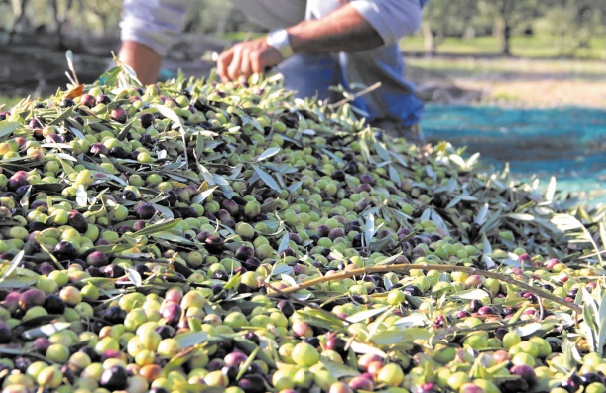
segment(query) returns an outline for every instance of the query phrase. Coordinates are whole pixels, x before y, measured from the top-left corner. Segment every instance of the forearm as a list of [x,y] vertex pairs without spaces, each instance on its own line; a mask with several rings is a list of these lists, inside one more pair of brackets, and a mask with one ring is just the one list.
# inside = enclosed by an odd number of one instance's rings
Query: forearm
[[344,5],[323,18],[314,20],[305,21],[288,29],[292,47],[295,52],[306,53],[320,53],[344,51],[349,52],[361,51],[373,49],[383,45],[383,40],[379,34],[355,8],[348,5]]
[[134,69],[137,74],[138,79],[145,85],[151,84],[156,82],[162,63],[162,56],[158,53],[149,47],[134,41],[124,41],[120,50],[119,56],[120,60]]

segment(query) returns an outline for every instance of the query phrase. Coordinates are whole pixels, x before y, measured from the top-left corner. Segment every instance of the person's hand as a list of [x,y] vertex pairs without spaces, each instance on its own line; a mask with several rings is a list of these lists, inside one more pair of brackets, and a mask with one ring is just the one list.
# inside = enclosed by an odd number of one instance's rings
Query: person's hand
[[274,66],[278,64],[284,60],[283,56],[274,48],[268,45],[265,37],[256,40],[241,42],[219,55],[217,62],[217,70],[219,75],[224,82],[247,78],[254,73],[260,73],[264,72],[266,68]]

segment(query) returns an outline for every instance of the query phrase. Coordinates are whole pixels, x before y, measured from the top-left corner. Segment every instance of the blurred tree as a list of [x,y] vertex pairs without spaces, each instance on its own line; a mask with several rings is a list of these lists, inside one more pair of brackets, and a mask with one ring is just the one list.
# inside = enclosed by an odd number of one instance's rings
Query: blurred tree
[[19,29],[23,30],[27,29],[29,24],[27,19],[26,10],[29,0],[10,0],[10,5],[11,3],[13,13],[12,16],[13,22],[10,30],[9,31],[8,42],[9,44],[13,42],[15,35]]
[[425,51],[433,53],[438,45],[445,37],[456,36],[462,37],[471,25],[472,19],[478,15],[478,8],[476,0],[430,0],[425,11],[425,15],[422,30],[425,41]]
[[606,22],[606,3],[602,0],[551,0],[550,5],[542,18],[538,19],[536,23],[542,33],[549,34],[557,38],[557,43],[560,55],[572,55],[579,50],[591,50],[591,39],[602,36],[606,31],[604,26]]
[[77,6],[72,18],[74,18],[73,25],[79,29],[92,35],[100,36],[117,35],[119,28],[119,22],[121,17],[122,7],[122,0],[77,0]]
[[501,48],[500,50],[503,55],[511,55],[511,39],[514,28],[529,22],[535,19],[545,11],[545,1],[537,0],[525,0],[521,1],[503,0],[483,0],[478,2],[478,7],[482,15],[492,18],[494,22],[493,33],[500,41]]

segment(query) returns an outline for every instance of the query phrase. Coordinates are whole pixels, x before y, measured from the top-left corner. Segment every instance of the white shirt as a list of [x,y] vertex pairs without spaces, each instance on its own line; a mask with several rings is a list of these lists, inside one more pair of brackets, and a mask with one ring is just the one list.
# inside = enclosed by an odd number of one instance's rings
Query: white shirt
[[[121,25],[121,41],[133,41],[148,46],[164,57],[176,41],[182,30],[185,15],[193,0],[124,0]],[[383,39],[385,44],[391,44],[419,29],[422,18],[422,7],[427,0],[354,0],[349,2],[369,23]],[[296,24],[304,19],[319,18],[325,15],[329,7],[325,5],[332,0],[233,0],[251,20],[270,29],[285,28]]]

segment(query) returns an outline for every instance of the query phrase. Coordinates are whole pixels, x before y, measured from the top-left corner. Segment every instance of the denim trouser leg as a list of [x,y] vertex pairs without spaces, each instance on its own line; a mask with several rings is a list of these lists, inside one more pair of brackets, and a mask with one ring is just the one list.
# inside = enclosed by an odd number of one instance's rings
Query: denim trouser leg
[[357,84],[369,86],[381,81],[380,87],[356,99],[353,104],[358,108],[367,113],[369,121],[380,120],[394,123],[398,125],[409,126],[419,123],[423,108],[423,102],[414,95],[414,84],[403,78],[404,64],[403,58],[397,45],[391,45],[364,52],[329,54],[298,54],[288,59],[279,66],[278,70],[284,75],[285,87],[295,91],[297,97],[311,97],[316,96],[321,99],[327,99],[331,97],[329,87],[342,83],[346,89],[353,90],[351,86]]
[[295,96],[302,98],[309,97],[316,97],[322,100],[329,99],[331,95],[329,87],[337,85],[340,81],[339,65],[335,55],[327,54],[295,54],[280,64],[277,69],[284,77],[284,84],[286,88],[295,92]]
[[350,53],[340,52],[339,57],[339,63],[343,82],[346,88],[350,87],[353,83],[360,83],[366,86],[371,86],[380,81],[382,86],[360,97],[354,101],[354,105],[368,113],[368,120],[380,119],[406,126],[418,124],[423,108],[423,102],[414,95],[414,84],[404,79],[404,59],[397,44],[380,47],[374,50]]

